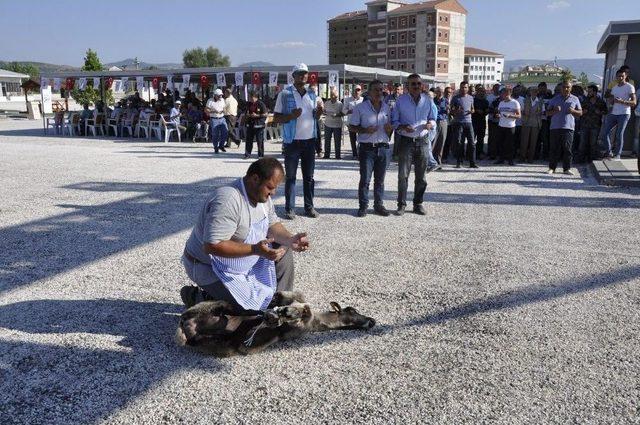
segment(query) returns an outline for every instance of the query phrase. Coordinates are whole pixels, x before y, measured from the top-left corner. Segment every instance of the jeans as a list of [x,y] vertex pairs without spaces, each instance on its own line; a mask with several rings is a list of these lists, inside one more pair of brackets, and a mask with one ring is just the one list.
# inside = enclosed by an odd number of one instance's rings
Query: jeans
[[254,139],[257,145],[258,155],[259,159],[264,156],[264,128],[262,127],[256,128],[247,126],[246,129],[246,136],[245,155],[250,156],[253,149],[253,145]]
[[484,142],[487,126],[487,119],[484,115],[482,116],[472,116],[473,131],[475,136],[476,144],[476,158],[481,157],[484,153]]
[[498,123],[493,121],[488,121],[488,142],[487,153],[490,159],[495,159],[498,155],[498,137],[499,127]]
[[210,118],[210,129],[213,147],[217,153],[220,148],[224,148],[227,141],[228,135],[227,125],[226,121],[224,117],[220,118]]
[[328,159],[330,157],[331,149],[331,138],[333,134],[335,149],[335,158],[340,160],[341,156],[342,127],[338,128],[329,127],[325,126],[324,141],[324,158]]
[[429,143],[426,141],[421,141],[415,142],[409,138],[401,136],[399,141],[398,154],[399,152],[398,175],[398,207],[406,207],[406,201],[408,185],[408,179],[412,164],[415,168],[415,185],[413,202],[414,206],[422,204],[427,185],[426,176]]
[[441,163],[443,154],[444,144],[447,137],[448,127],[448,122],[445,118],[445,120],[439,120],[437,123],[437,133],[434,145],[432,151],[435,160],[439,163]]
[[592,161],[598,157],[598,137],[600,133],[600,127],[592,128],[582,126],[580,134],[580,143],[578,153],[578,160],[581,162],[587,162]]
[[[604,147],[607,154],[613,154],[617,156],[620,156],[622,152],[624,144],[624,133],[630,118],[630,115],[620,115],[608,114],[606,117],[603,132],[604,130],[604,135],[606,144]],[[613,151],[613,147],[611,143],[610,131],[615,126],[617,126],[616,131],[616,141],[617,145],[615,153]]]
[[634,153],[640,157],[640,115],[636,114],[634,118],[635,122],[633,136],[634,134],[633,147],[632,149],[633,153]]
[[356,145],[357,139],[357,134],[358,133],[349,131],[349,136],[352,152],[354,158],[357,158],[357,143]]
[[374,207],[378,208],[383,206],[384,194],[384,181],[387,168],[391,158],[391,148],[387,147],[372,147],[366,143],[359,143],[359,150],[360,179],[358,188],[359,208],[367,209],[369,202],[369,185],[373,173],[374,181]]
[[572,158],[572,147],[574,134],[574,130],[564,129],[552,129],[550,132],[550,159],[549,168],[555,170],[560,159],[562,156],[563,168],[564,171],[570,170]]
[[315,166],[315,138],[303,140],[294,140],[290,143],[285,143],[283,146],[286,178],[285,185],[285,210],[288,212],[295,210],[295,201],[296,193],[295,189],[298,164],[300,161],[303,181],[304,205],[305,211],[310,211],[313,207],[314,185],[313,177]]
[[467,154],[470,164],[475,164],[476,144],[472,123],[470,122],[459,122],[452,125],[454,134],[455,150],[455,155],[458,162],[462,162],[464,160],[465,152],[465,138],[468,144]]
[[549,147],[550,128],[550,124],[548,118],[547,120],[543,119],[542,122],[539,134],[539,148],[537,148],[537,151],[540,152],[540,159],[548,159],[549,157],[550,145]]

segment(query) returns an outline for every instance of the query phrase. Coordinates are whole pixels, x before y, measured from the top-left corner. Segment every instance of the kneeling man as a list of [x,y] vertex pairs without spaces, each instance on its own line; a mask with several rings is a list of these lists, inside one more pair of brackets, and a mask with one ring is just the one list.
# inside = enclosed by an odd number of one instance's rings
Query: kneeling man
[[292,251],[301,252],[310,248],[306,233],[291,234],[280,222],[275,212],[271,197],[284,179],[284,170],[277,158],[265,157],[251,164],[245,176],[226,186],[218,188],[202,209],[185,247],[182,262],[189,278],[199,286],[186,286],[181,289],[181,298],[187,308],[203,300],[221,300],[229,302],[240,311],[245,310],[254,311],[267,309],[275,291],[292,291],[294,281],[294,268]]

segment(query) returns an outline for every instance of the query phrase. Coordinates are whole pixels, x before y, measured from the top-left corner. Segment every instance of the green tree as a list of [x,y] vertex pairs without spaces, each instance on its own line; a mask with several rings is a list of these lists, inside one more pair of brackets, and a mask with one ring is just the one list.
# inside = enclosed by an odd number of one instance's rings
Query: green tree
[[576,78],[575,77],[569,69],[568,69],[561,71],[560,81],[558,82],[570,82],[574,80]]
[[[76,81],[76,87],[71,92],[71,96],[77,103],[82,105],[87,104],[95,104],[100,98],[100,87],[92,87],[93,78],[89,78],[84,90],[78,90]],[[84,71],[100,71],[104,68],[96,52],[89,48],[86,52],[82,69]],[[114,104],[114,100],[113,91],[110,89],[105,91],[105,102],[110,105]],[[105,83],[103,78],[101,84]]]
[[29,63],[17,62],[13,61],[15,62],[3,63],[0,64],[0,68],[2,68],[14,72],[28,75],[32,78],[38,77],[40,73],[38,68],[34,65]]
[[589,85],[589,80],[587,75],[585,72],[581,72],[578,78],[578,80],[584,89],[585,88]]
[[224,55],[223,56],[217,48],[210,46],[205,49],[198,47],[192,49],[188,49],[183,52],[183,64],[185,68],[212,67],[226,67],[230,66],[230,60],[228,56]]

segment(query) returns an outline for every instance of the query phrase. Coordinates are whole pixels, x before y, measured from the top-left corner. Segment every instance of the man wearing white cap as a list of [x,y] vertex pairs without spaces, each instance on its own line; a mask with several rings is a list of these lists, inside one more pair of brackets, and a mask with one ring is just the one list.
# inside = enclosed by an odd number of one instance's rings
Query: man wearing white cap
[[[354,87],[354,92],[353,96],[347,97],[344,99],[343,106],[343,114],[347,116],[352,114],[356,106],[363,102],[363,97],[361,96],[362,88],[359,84]],[[350,130],[349,132],[350,142],[352,150],[353,155],[353,159],[357,159],[358,157],[356,141],[357,141],[357,133]]]
[[295,186],[298,163],[300,163],[302,171],[305,215],[314,218],[319,216],[313,205],[314,188],[315,148],[317,133],[316,119],[323,113],[322,107],[317,102],[317,97],[315,93],[306,89],[308,74],[308,68],[303,62],[293,67],[294,84],[287,87],[279,93],[274,109],[274,122],[283,124],[283,147],[286,179],[285,184],[285,219],[295,219]]
[[213,146],[216,154],[219,150],[226,152],[225,146],[228,135],[227,123],[224,117],[225,103],[224,99],[222,97],[223,93],[221,89],[218,88],[213,91],[213,98],[210,98],[207,102],[205,110],[210,115],[210,130]]

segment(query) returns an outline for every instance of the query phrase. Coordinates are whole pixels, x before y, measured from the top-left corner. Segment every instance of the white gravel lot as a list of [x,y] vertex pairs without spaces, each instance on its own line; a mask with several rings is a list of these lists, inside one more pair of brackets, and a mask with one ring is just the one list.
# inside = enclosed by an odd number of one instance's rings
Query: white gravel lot
[[[321,160],[316,165],[316,203],[320,219],[299,218],[285,225],[310,234],[313,250],[296,256],[297,286],[318,309],[335,300],[376,318],[379,325],[371,331],[316,334],[278,346],[255,356],[215,359],[176,347],[172,339],[181,307],[178,289],[188,281],[178,260],[196,214],[213,187],[243,174],[249,164],[237,151],[215,157],[208,145],[164,144],[119,140],[43,137],[36,123],[0,120],[0,424],[155,423],[221,424],[226,423],[640,423],[640,191],[598,186],[585,168],[575,177],[544,175],[545,165],[495,167],[486,164],[478,171],[448,169],[429,175],[427,216],[355,217],[358,172],[355,161]],[[392,165],[387,178],[387,208],[395,208],[398,169]],[[283,205],[282,187],[275,204]],[[267,145],[276,154],[279,145]]]

